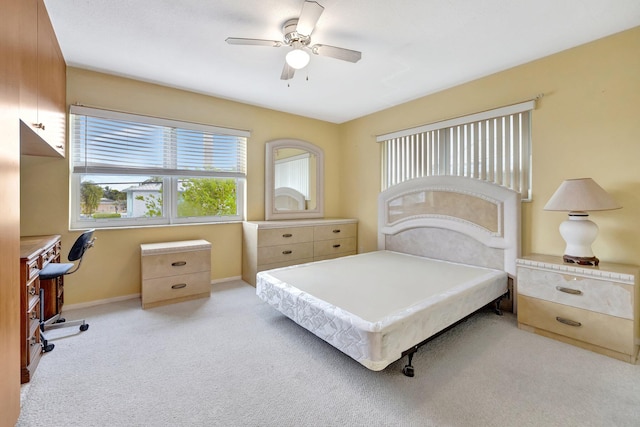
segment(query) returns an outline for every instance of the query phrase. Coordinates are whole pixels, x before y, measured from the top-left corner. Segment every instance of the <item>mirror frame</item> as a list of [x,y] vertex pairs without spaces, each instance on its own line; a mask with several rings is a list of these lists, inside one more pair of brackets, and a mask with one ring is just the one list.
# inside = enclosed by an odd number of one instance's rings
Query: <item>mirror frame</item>
[[[265,220],[290,219],[321,218],[324,216],[324,153],[322,148],[306,141],[294,139],[278,139],[266,143],[265,167]],[[274,186],[276,150],[283,148],[289,148],[303,150],[315,155],[317,163],[316,166],[316,204],[315,209],[279,212],[275,209]]]

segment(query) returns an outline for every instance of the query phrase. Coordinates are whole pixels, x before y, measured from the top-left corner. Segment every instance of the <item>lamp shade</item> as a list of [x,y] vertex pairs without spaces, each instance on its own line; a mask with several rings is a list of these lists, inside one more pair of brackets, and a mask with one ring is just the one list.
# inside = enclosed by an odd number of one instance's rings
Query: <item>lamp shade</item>
[[559,187],[544,207],[544,210],[559,211],[582,212],[620,209],[622,206],[617,203],[610,195],[591,178],[567,179]]

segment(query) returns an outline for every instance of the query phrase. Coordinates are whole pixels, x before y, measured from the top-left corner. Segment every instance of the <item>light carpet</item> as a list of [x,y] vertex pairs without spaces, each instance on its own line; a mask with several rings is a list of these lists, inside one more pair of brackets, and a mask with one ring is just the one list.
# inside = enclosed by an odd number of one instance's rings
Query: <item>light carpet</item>
[[87,318],[89,331],[59,330],[55,350],[44,355],[31,383],[24,388],[24,400],[18,426],[475,426],[640,426],[640,367],[519,330],[512,313],[500,317],[487,310],[477,314],[420,349],[412,360],[417,375],[410,379],[401,373],[406,357],[377,373],[369,370],[264,304],[255,294],[255,289],[241,281],[214,285],[211,298],[142,310],[138,299],[65,312],[66,319]]

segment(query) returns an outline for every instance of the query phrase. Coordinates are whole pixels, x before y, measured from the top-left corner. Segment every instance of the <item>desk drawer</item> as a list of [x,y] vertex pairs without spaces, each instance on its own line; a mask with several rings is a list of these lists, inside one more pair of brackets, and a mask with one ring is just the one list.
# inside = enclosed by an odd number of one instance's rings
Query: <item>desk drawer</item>
[[524,295],[605,314],[630,319],[634,318],[633,306],[634,296],[634,286],[617,282],[549,271],[518,267],[518,294]]
[[181,275],[198,272],[209,272],[211,263],[210,250],[199,250],[143,256],[142,259],[142,275],[143,279],[159,278],[160,277]]
[[294,260],[298,260],[306,258],[313,258],[313,242],[302,243],[265,247],[258,247],[258,260],[257,264],[260,265],[286,262]]
[[314,242],[314,258],[324,257],[332,255],[337,255],[349,252],[354,252],[356,249],[356,238],[343,238],[339,239],[335,239],[319,241]]
[[518,301],[518,322],[557,334],[626,354],[634,354],[634,328],[633,321],[551,302],[525,296],[519,294]]
[[313,227],[287,227],[289,228],[261,229],[258,230],[258,247],[272,246],[290,244],[313,241]]
[[211,285],[210,272],[207,271],[176,276],[166,277],[144,280],[142,284],[142,302],[144,307],[151,303],[162,301],[164,302],[179,299],[186,299],[197,296],[209,296],[211,289]]

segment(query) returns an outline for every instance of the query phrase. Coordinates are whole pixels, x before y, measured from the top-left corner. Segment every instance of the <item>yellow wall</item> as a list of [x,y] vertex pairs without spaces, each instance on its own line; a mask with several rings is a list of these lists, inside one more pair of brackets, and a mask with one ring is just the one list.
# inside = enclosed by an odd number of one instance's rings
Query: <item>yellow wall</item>
[[[327,215],[359,218],[359,252],[376,249],[377,206],[376,201],[380,186],[380,152],[375,135],[511,104],[544,94],[533,114],[533,202],[523,204],[523,253],[536,252],[561,255],[565,245],[556,229],[566,214],[543,211],[545,203],[564,179],[590,176],[610,192],[624,207],[620,210],[590,214],[602,231],[592,249],[601,260],[640,264],[640,225],[640,174],[637,164],[640,159],[640,29],[634,29],[397,106],[341,125],[337,125],[187,92],[73,68],[68,69],[68,103],[73,103],[250,130],[252,134],[248,146],[248,219],[262,219],[264,215],[264,143],[279,138],[298,138],[317,144],[325,150],[325,210]],[[241,275],[241,228],[239,224],[218,224],[119,230],[98,230],[96,247],[90,252],[80,272],[67,278],[65,288],[66,303],[77,303],[139,293],[139,243],[202,237],[212,242],[213,280]],[[22,235],[56,233],[63,234],[63,248],[66,253],[78,233],[68,231],[68,161],[23,156],[21,175],[21,231]]]
[[[247,149],[247,218],[253,220],[264,219],[264,170],[265,142],[281,138],[293,138],[305,140],[323,148],[326,162],[326,178],[325,213],[329,216],[339,215],[339,166],[340,146],[338,126],[334,124],[142,82],[74,68],[67,68],[67,104],[77,103],[95,107],[242,129],[251,131]],[[87,254],[81,270],[65,279],[65,304],[72,304],[140,293],[140,243],[190,239],[206,239],[212,243],[212,280],[241,276],[241,223],[225,224],[98,230],[96,246]],[[68,160],[23,156],[21,160],[21,235],[61,234],[64,257],[80,232],[68,230],[69,192],[69,169]]]
[[371,166],[380,164],[380,150],[375,141],[375,135],[520,102],[544,93],[533,114],[532,124],[533,158],[533,202],[523,204],[523,254],[535,252],[560,255],[564,252],[564,242],[557,231],[559,225],[566,217],[566,213],[544,211],[543,207],[563,180],[569,178],[591,177],[610,193],[623,206],[622,210],[590,213],[591,218],[600,226],[600,234],[593,246],[594,252],[601,260],[640,264],[640,170],[638,166],[640,159],[640,27],[440,92],[341,125],[341,137],[344,146],[341,169],[344,186],[341,195],[344,215],[359,218],[359,251],[369,251],[376,248],[376,199],[380,186],[379,168]]

